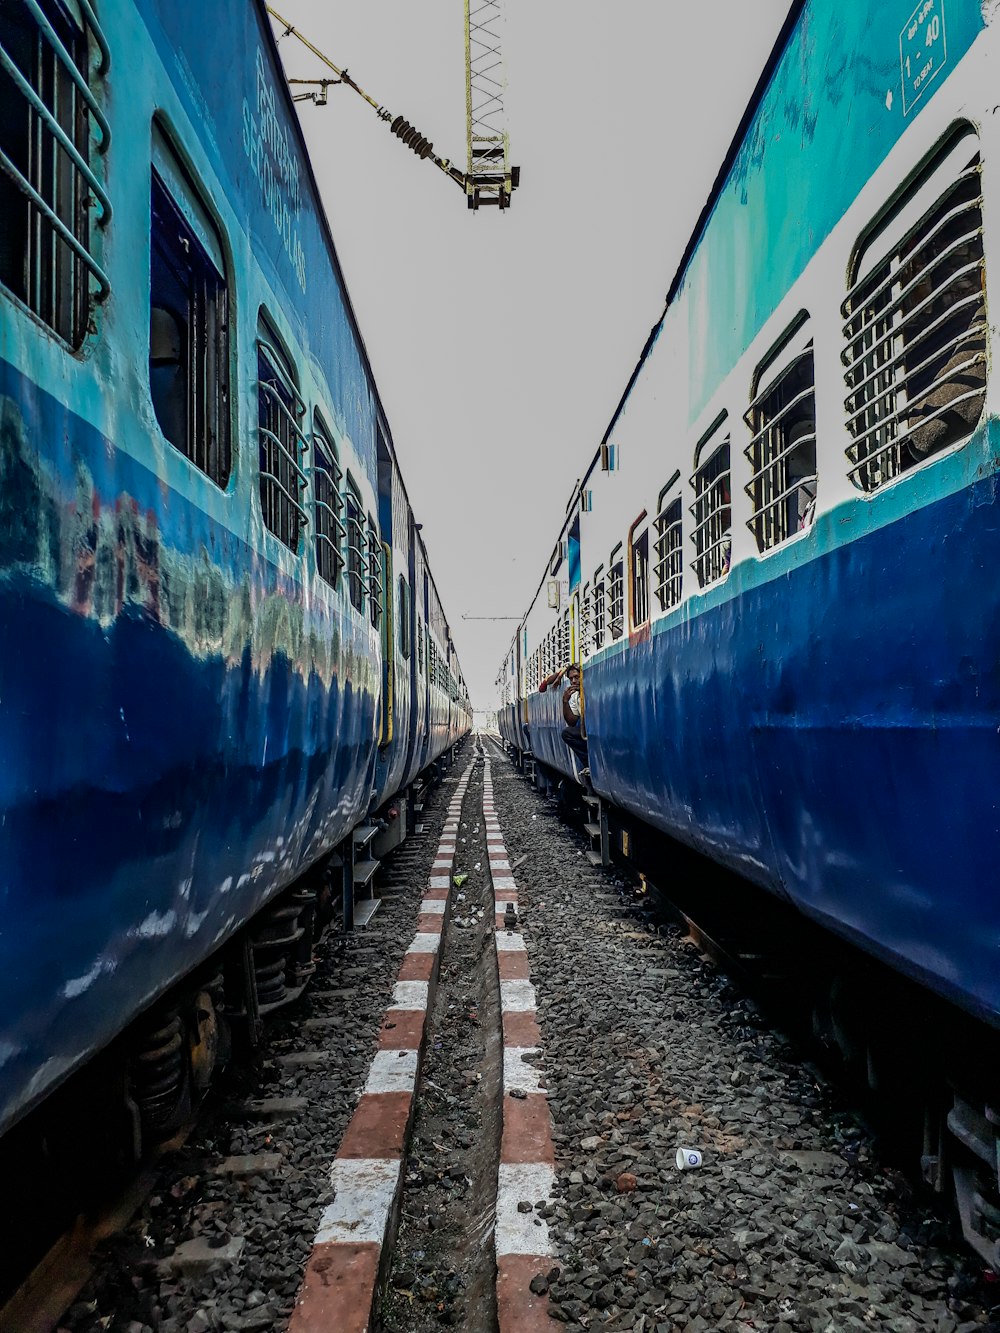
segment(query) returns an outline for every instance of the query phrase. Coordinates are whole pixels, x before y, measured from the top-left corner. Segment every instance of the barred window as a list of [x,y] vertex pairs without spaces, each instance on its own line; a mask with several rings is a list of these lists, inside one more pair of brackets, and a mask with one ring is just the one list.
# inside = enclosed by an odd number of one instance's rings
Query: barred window
[[376,629],[380,628],[383,612],[383,595],[384,589],[382,573],[382,562],[383,554],[378,531],[373,518],[370,514],[368,518],[367,543],[368,589],[369,601],[369,615],[372,626]]
[[409,592],[409,586],[404,576],[400,575],[398,581],[398,599],[397,604],[399,649],[401,656],[405,659],[409,659],[411,655],[411,643],[410,639],[411,625],[411,610]]
[[731,554],[730,438],[727,430],[723,438],[727,422],[723,415],[700,442],[695,453],[695,471],[691,479],[695,497],[691,510],[694,521],[692,534],[695,556],[692,567],[702,588],[729,574]]
[[[74,350],[81,346],[88,330],[91,302],[105,300],[110,290],[108,279],[93,252],[92,217],[103,230],[111,220],[110,200],[91,163],[91,134],[95,131],[97,153],[106,154],[111,139],[110,128],[95,93],[109,67],[109,51],[91,2],[79,3],[83,29],[69,16],[68,7],[51,0],[8,1],[0,6],[0,248],[0,283]],[[91,44],[97,48],[96,72],[91,76]]]
[[336,587],[344,564],[343,550],[346,532],[342,518],[344,503],[341,493],[342,473],[330,433],[316,412],[312,439],[316,558],[318,574],[331,586]]
[[649,620],[649,531],[647,526],[638,537],[632,539],[631,592],[631,624],[633,628],[643,625]]
[[422,677],[424,674],[424,643],[425,637],[423,623],[418,615],[417,622],[417,658],[418,672]]
[[579,641],[582,659],[586,659],[589,655],[591,648],[592,624],[592,604],[590,584],[586,583],[583,587],[580,603]]
[[661,611],[666,611],[680,602],[683,590],[682,501],[678,484],[680,473],[675,473],[674,477],[661,491],[658,502],[658,512],[654,521],[655,532],[654,551],[655,558],[653,571],[655,593]]
[[568,607],[564,612],[559,624],[559,667],[566,665],[570,662],[571,650],[571,642],[569,612]]
[[605,583],[603,565],[595,571],[593,586],[593,620],[592,639],[594,651],[600,650],[604,643],[606,630],[605,615]]
[[955,130],[890,211],[862,240],[853,267],[853,282],[844,304],[846,413],[853,440],[847,451],[852,482],[862,490],[870,493],[937,452],[970,436],[983,411],[986,379],[986,327],[981,166],[978,138],[972,127],[963,126]]
[[306,410],[295,384],[291,364],[270,328],[262,320],[258,340],[259,491],[265,526],[293,551],[298,549],[300,534],[308,521],[300,500],[307,481],[302,465],[308,445],[302,426]]
[[624,633],[624,562],[621,556],[621,543],[612,552],[609,562],[608,581],[608,617],[610,634],[613,641],[621,638]]
[[348,470],[345,494],[345,521],[347,548],[347,575],[350,601],[357,610],[364,610],[367,570],[364,514],[357,486]]
[[166,439],[221,488],[227,485],[231,470],[228,297],[222,249],[216,230],[189,181],[154,130],[154,166],[151,190],[149,379],[151,399],[158,424]]
[[754,394],[745,419],[753,434],[745,452],[751,467],[751,478],[745,489],[750,498],[753,512],[748,524],[762,552],[780,544],[810,524],[814,516],[817,485],[815,387],[813,343],[804,313],[755,376]]

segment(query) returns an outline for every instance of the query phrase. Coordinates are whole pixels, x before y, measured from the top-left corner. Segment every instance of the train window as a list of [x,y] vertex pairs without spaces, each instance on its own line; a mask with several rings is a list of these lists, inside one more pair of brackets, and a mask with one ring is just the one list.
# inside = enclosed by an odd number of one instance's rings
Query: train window
[[363,609],[366,585],[366,548],[362,506],[358,489],[349,471],[345,493],[345,524],[347,536],[347,571],[349,594],[352,605],[359,611]]
[[872,492],[935,453],[968,437],[983,414],[986,378],[986,326],[981,167],[978,136],[968,125],[956,128],[893,206],[862,238],[852,269],[852,284],[842,308],[847,417],[853,440],[847,450],[851,479],[860,490]]
[[[648,621],[650,616],[649,591],[649,530],[647,525],[638,536],[632,535],[631,542],[631,580],[630,609],[631,625],[633,629],[643,625]],[[645,512],[637,522],[636,527],[645,517]]]
[[569,612],[568,607],[563,613],[559,626],[559,666],[567,665],[570,661],[571,651]]
[[231,473],[231,445],[228,296],[222,248],[217,233],[190,181],[154,127],[154,161],[151,184],[149,353],[149,385],[154,412],[164,437],[218,486],[226,487]]
[[308,520],[300,500],[307,481],[302,466],[308,443],[302,428],[307,409],[296,387],[290,360],[267,322],[262,317],[258,334],[258,394],[259,492],[265,526],[291,550],[297,551],[301,532]]
[[666,611],[680,602],[683,588],[682,515],[682,502],[679,487],[680,475],[678,471],[662,490],[658,499],[658,512],[654,521],[655,532],[653,578],[655,593],[661,611]]
[[[106,153],[112,135],[95,93],[110,64],[107,44],[90,3],[80,6],[83,23],[70,17],[70,8],[53,0],[34,0],[29,4],[0,4],[0,217],[0,283],[72,349],[80,348],[88,331],[91,302],[108,297],[110,284],[94,253],[92,218],[103,229],[111,219],[111,204],[91,162],[91,137],[99,154]],[[91,76],[92,47],[95,71]]]
[[344,560],[343,550],[346,532],[342,518],[344,503],[341,493],[342,474],[332,436],[319,415],[315,413],[312,439],[315,534],[317,570],[321,578],[333,587],[337,587]]
[[418,615],[417,622],[417,632],[416,636],[417,646],[417,662],[419,675],[423,676],[424,672],[424,633],[423,624],[421,619]]
[[398,597],[397,610],[399,627],[398,632],[400,654],[405,659],[409,659],[411,654],[411,611],[409,595],[409,586],[404,576],[400,575],[398,581]]
[[751,478],[745,489],[750,498],[753,512],[748,524],[762,552],[780,544],[811,523],[815,510],[817,478],[814,353],[807,318],[803,313],[756,373],[752,400],[744,418],[753,433],[745,452],[751,467]]
[[382,550],[377,529],[373,517],[369,514],[367,532],[369,612],[371,624],[374,628],[379,629],[383,613],[384,582],[382,575]]
[[590,583],[584,583],[579,605],[579,638],[581,659],[586,661],[591,649],[591,616],[592,612]]
[[624,561],[621,554],[622,546],[620,542],[611,553],[608,569],[608,626],[612,640],[617,640],[624,635]]
[[730,436],[726,430],[727,420],[723,413],[698,444],[695,455],[695,471],[691,479],[695,497],[691,510],[694,520],[692,539],[695,549],[695,559],[692,564],[700,586],[704,587],[725,576],[729,572],[731,552]]
[[597,651],[603,646],[606,628],[605,621],[605,584],[603,566],[599,566],[594,575],[593,586],[593,607],[592,636],[593,650]]

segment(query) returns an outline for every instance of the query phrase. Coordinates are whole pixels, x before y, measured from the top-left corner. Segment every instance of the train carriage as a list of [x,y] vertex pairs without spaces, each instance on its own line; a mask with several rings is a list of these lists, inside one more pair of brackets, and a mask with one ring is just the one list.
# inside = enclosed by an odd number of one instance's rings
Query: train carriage
[[[1000,905],[992,885],[1000,848],[997,784],[997,678],[998,430],[991,292],[1000,233],[1000,143],[993,91],[1000,55],[996,8],[968,0],[832,6],[810,0],[794,5],[683,258],[659,320],[569,510],[556,553],[518,635],[525,649],[513,690],[530,723],[530,749],[557,773],[574,774],[553,703],[536,690],[546,668],[580,660],[593,787],[612,807],[712,856],[992,1027],[1000,1025]],[[966,1154],[979,1160],[982,1197],[998,1198],[991,1096],[966,1082],[947,1123]],[[961,1191],[969,1237],[995,1257],[988,1203],[976,1214],[971,1186]],[[560,584],[559,553],[578,537],[581,563]]]
[[[132,1042],[156,1077],[131,1089],[141,1114],[167,1120],[231,1009],[248,1019],[294,992],[310,970],[310,943],[323,899],[322,869],[358,823],[445,751],[469,724],[429,728],[405,649],[414,639],[412,588],[420,547],[371,371],[314,182],[263,4],[223,0],[212,9],[213,41],[206,41],[203,11],[158,0],[11,0],[0,9],[0,675],[0,1009],[0,1130],[10,1125],[143,1012],[146,1026]],[[309,893],[287,897],[310,871]]]

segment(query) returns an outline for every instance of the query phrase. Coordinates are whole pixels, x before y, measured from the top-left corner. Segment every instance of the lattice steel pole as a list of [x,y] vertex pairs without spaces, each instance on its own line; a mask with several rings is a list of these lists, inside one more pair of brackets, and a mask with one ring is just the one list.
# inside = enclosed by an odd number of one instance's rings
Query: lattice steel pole
[[512,193],[519,183],[519,168],[509,165],[509,142],[505,126],[504,103],[505,81],[501,51],[502,0],[464,0],[466,45],[467,170],[465,183],[469,209],[492,204],[502,209],[509,207]]

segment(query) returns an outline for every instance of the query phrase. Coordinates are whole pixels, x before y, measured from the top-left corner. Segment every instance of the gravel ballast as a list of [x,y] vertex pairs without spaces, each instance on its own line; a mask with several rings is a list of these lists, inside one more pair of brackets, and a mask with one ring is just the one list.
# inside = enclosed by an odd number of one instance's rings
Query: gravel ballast
[[[844,1333],[873,1329],[891,1333],[969,1333],[1000,1328],[989,1316],[993,1286],[945,1220],[914,1196],[905,1179],[880,1163],[874,1143],[844,1101],[679,930],[650,928],[646,914],[631,913],[632,891],[621,879],[586,863],[583,840],[492,746],[497,809],[511,859],[526,858],[517,871],[524,931],[537,992],[557,1159],[557,1198],[548,1220],[562,1269],[550,1289],[552,1319],[580,1327],[654,1333]],[[704,1165],[680,1172],[674,1159],[679,1146],[700,1150]]]

